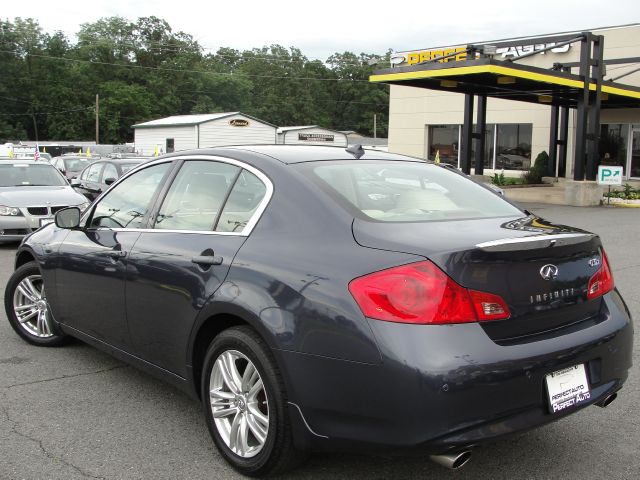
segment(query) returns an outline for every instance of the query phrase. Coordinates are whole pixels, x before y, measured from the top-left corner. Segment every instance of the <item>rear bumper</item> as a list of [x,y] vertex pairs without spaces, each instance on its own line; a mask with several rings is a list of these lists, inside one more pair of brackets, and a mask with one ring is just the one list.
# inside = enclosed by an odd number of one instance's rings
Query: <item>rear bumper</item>
[[[382,354],[382,365],[356,363],[297,353],[279,351],[292,402],[291,417],[297,424],[295,430],[297,447],[315,450],[372,450],[381,449],[418,450],[424,453],[439,453],[471,447],[498,437],[524,431],[559,419],[602,399],[622,387],[631,366],[633,328],[627,309],[617,292],[608,293],[603,304],[607,319],[599,324],[564,335],[519,345],[499,346],[490,340],[479,325],[421,326],[369,321]],[[549,373],[575,364],[585,364],[592,395],[590,400],[573,409],[556,414],[549,413],[544,377]]]

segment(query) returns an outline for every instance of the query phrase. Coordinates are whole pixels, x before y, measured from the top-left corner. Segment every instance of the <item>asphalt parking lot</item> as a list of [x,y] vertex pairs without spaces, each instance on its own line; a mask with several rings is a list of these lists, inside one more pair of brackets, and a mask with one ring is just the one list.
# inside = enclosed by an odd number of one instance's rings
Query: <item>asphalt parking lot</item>
[[[37,348],[24,343],[11,329],[2,308],[0,314],[0,479],[222,479],[239,477],[217,454],[203,420],[200,405],[175,389],[80,342],[60,348]],[[286,478],[411,479],[415,478],[498,479],[548,479],[553,478],[600,479],[636,479],[640,477],[640,410],[637,406],[640,390],[638,367],[640,335],[636,335],[633,372],[618,398],[608,409],[591,407],[546,427],[478,449],[469,464],[459,471],[450,472],[422,457],[400,458],[377,456],[331,454],[316,455]],[[530,210],[550,220],[583,228],[600,234],[613,267],[615,282],[630,308],[637,324],[640,320],[640,209],[582,208],[545,205],[524,205]],[[2,292],[12,269],[16,245],[0,245],[0,288]]]

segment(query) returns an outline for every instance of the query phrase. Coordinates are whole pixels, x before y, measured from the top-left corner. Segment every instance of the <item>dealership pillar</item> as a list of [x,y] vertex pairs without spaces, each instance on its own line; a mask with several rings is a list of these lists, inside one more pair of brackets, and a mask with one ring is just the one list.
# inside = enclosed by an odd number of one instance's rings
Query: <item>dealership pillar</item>
[[477,175],[483,175],[484,171],[485,136],[486,124],[486,115],[487,97],[484,95],[479,95],[478,98],[477,111],[476,130],[474,137],[476,141],[475,145],[474,166],[475,168],[474,173]]
[[474,96],[471,94],[465,94],[463,122],[462,134],[460,152],[461,155],[460,162],[462,172],[466,174],[470,174],[473,131],[473,120]]
[[591,33],[585,32],[581,41],[580,56],[580,69],[579,74],[584,84],[582,91],[579,96],[577,102],[576,129],[575,140],[576,138],[574,164],[574,180],[579,181],[584,180],[585,174],[586,152],[586,146],[589,104],[590,94],[589,90],[590,76],[589,66],[591,54]]
[[559,146],[557,155],[558,163],[558,177],[566,177],[566,166],[568,138],[568,125],[569,107],[560,107],[559,118],[559,129],[557,145]]
[[587,138],[587,151],[586,180],[596,180],[597,168],[599,161],[600,112],[601,104],[601,92],[603,77],[603,36],[593,35],[593,55],[590,61],[591,67],[591,77],[595,82],[596,89],[590,96],[588,119]]
[[556,176],[556,165],[558,145],[558,129],[559,107],[554,104],[551,108],[550,135],[549,144],[549,153],[548,151],[549,160],[547,168],[547,175],[554,177]]

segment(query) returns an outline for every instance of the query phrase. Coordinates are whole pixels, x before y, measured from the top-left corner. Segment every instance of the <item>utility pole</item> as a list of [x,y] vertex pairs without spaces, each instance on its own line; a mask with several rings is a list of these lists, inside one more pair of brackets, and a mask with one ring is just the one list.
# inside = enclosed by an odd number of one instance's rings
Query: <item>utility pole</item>
[[377,138],[377,114],[374,113],[373,118],[373,123],[374,139]]
[[96,145],[100,144],[99,143],[99,96],[100,95],[96,94],[95,115],[95,137]]

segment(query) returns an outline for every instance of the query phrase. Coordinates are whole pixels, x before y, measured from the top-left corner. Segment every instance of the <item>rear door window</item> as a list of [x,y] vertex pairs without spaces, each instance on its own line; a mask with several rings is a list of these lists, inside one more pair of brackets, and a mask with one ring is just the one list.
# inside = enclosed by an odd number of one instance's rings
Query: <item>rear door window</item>
[[240,172],[240,168],[234,165],[212,161],[202,161],[190,160],[183,165],[168,191],[154,222],[154,228],[172,230],[205,231],[213,231],[218,215],[227,196],[228,191]]
[[245,228],[264,198],[267,190],[265,184],[255,175],[247,170],[243,170],[236,181],[222,212],[216,226],[216,231],[223,232],[240,232]]

